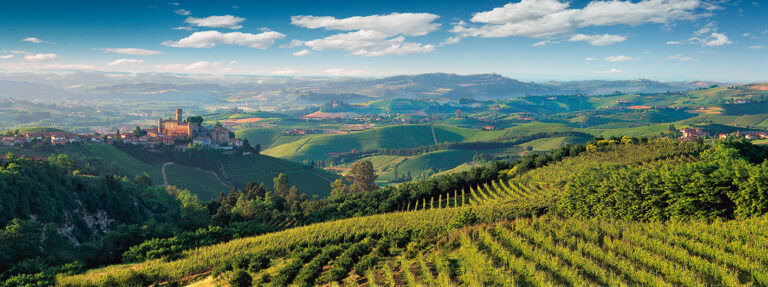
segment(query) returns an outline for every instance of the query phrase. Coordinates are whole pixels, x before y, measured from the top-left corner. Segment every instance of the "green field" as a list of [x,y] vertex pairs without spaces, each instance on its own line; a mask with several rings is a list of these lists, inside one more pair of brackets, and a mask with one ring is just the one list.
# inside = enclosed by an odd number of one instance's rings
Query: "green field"
[[258,143],[262,149],[266,149],[277,139],[283,135],[283,131],[268,129],[253,128],[251,129],[247,129],[239,130],[235,131],[236,137],[243,139],[247,139],[250,145],[255,147]]
[[273,178],[277,177],[280,173],[284,173],[289,177],[291,185],[296,185],[302,193],[306,193],[309,197],[316,196],[324,197],[330,193],[330,183],[338,177],[338,175],[319,169],[310,168],[302,164],[268,156],[251,154],[237,157],[223,157],[222,162],[224,167],[225,177],[235,184],[242,187],[251,181],[259,183],[263,181],[270,189],[273,184]]
[[199,197],[203,201],[208,201],[218,196],[220,192],[226,193],[230,191],[231,187],[227,186],[220,182],[218,177],[210,172],[196,168],[173,164],[168,164],[165,169],[168,180],[168,184],[183,189],[188,189]]
[[297,161],[308,160],[324,160],[329,153],[340,153],[349,152],[353,150],[364,151],[375,149],[400,149],[434,145],[436,137],[438,143],[463,141],[477,132],[472,130],[439,126],[435,126],[435,137],[433,136],[431,127],[427,125],[402,125],[374,129],[346,134],[326,135],[314,135],[304,136],[299,140],[265,150],[263,154]]

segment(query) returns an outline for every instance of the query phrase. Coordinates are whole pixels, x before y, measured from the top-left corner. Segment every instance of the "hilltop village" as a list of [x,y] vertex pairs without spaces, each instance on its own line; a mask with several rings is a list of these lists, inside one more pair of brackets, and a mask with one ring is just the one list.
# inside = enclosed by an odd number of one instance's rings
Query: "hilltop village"
[[218,124],[212,127],[202,126],[202,117],[190,117],[184,120],[182,109],[176,109],[175,118],[158,119],[157,126],[142,129],[138,126],[135,130],[122,132],[118,130],[113,134],[77,134],[64,131],[10,132],[0,138],[0,144],[5,146],[40,145],[48,144],[57,145],[72,143],[104,143],[111,144],[117,141],[129,144],[146,146],[152,148],[164,145],[184,146],[194,144],[210,148],[225,150],[230,150],[243,145],[243,141],[235,137],[230,130]]

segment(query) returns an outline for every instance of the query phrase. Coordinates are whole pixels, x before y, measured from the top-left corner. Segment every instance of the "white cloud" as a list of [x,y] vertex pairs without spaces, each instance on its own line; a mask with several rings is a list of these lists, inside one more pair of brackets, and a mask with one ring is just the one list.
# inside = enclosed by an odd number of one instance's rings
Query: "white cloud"
[[679,54],[674,54],[676,55],[671,55],[667,57],[667,59],[679,61],[684,62],[696,61],[696,59],[692,57]]
[[354,31],[360,30],[369,31],[375,31],[391,35],[422,36],[438,29],[440,24],[433,22],[440,17],[429,13],[393,13],[386,15],[358,16],[341,19],[329,16],[291,16],[291,23],[297,26],[312,29],[323,28],[327,30]]
[[584,61],[594,61],[598,60],[598,58],[592,57],[588,57],[584,59],[586,60]]
[[586,42],[590,45],[595,46],[606,46],[625,41],[627,39],[625,36],[605,34],[601,35],[594,35],[576,34],[569,38],[568,41],[573,42],[581,41]]
[[14,57],[16,55],[10,54],[8,55],[4,55],[0,56],[0,59],[10,59]]
[[191,64],[180,64],[158,65],[155,66],[156,69],[167,72],[182,73],[223,73],[230,72],[232,68],[227,67],[222,64],[218,62],[199,61]]
[[290,18],[293,25],[311,29],[323,28],[327,30],[352,31],[344,33],[335,34],[327,37],[304,42],[305,45],[317,51],[332,50],[341,50],[348,51],[351,55],[368,56],[403,55],[433,51],[435,46],[431,44],[426,44],[407,42],[405,36],[422,36],[438,29],[440,24],[434,22],[439,16],[427,13],[394,13],[385,15],[358,16],[341,19],[328,16],[294,16]]
[[42,66],[43,69],[62,70],[91,70],[96,68],[95,66],[83,64],[47,64]]
[[28,42],[36,44],[40,44],[46,42],[38,38],[34,37],[29,37],[21,40],[21,41],[26,42]]
[[305,49],[292,53],[293,56],[303,56],[307,55],[311,53],[310,50],[306,49]]
[[54,59],[58,57],[56,54],[35,54],[33,55],[29,55],[25,56],[25,59],[29,61],[42,61]]
[[178,30],[189,31],[193,31],[197,30],[196,28],[185,26],[181,26],[179,27],[175,27],[171,29],[174,30]]
[[635,58],[628,56],[620,55],[616,55],[618,56],[610,56],[605,58],[604,60],[610,62],[621,62],[626,61],[635,60]]
[[747,47],[751,50],[760,50],[764,49],[764,46],[762,45],[754,45],[749,47]]
[[287,44],[279,46],[282,48],[292,48],[299,47],[304,45],[304,41],[299,40],[297,39],[293,39]]
[[183,9],[178,9],[174,11],[176,14],[184,16],[190,15],[191,13],[190,11]]
[[162,54],[162,52],[154,50],[143,49],[137,48],[102,48],[98,50],[100,50],[104,52],[131,55],[139,55],[143,56],[154,55]]
[[457,36],[453,36],[455,37],[449,37],[447,38],[440,44],[441,46],[452,45],[459,43],[461,41],[461,37]]
[[325,70],[325,75],[337,76],[359,76],[363,74],[364,72],[360,70],[349,70],[341,68],[334,68]]
[[285,38],[284,34],[272,31],[263,32],[258,34],[254,34],[237,32],[223,33],[216,31],[203,31],[196,32],[185,38],[175,41],[166,41],[161,44],[171,47],[200,48],[209,48],[218,45],[235,45],[261,49],[265,49],[274,44],[275,40]]
[[665,43],[668,45],[678,45],[683,43],[680,41],[669,41]]
[[550,44],[553,42],[550,40],[545,40],[534,43],[530,46],[535,47],[545,46]]
[[699,43],[703,46],[710,47],[716,47],[733,44],[724,33],[711,33],[711,35],[707,37],[699,38],[701,37],[693,37],[689,40]]
[[622,73],[624,72],[615,68],[611,68],[611,69],[603,71],[594,71],[591,73],[598,74],[617,74]]
[[272,72],[269,74],[273,75],[277,75],[281,76],[290,75],[297,73],[298,71],[294,69],[290,68],[284,68]]
[[222,16],[211,16],[203,18],[192,17],[188,17],[185,22],[194,26],[201,27],[218,28],[239,29],[243,27],[239,24],[247,19],[230,15],[224,15]]
[[751,36],[751,33],[743,33],[742,35],[743,37],[747,37]]
[[143,60],[137,59],[119,59],[106,64],[109,66],[132,66],[140,64],[144,62]]
[[701,0],[658,0],[626,1],[615,0],[611,1],[591,1],[583,9],[569,9],[570,2],[563,2],[556,0],[523,0],[517,3],[512,3],[487,11],[474,14],[470,21],[479,25],[468,26],[465,22],[460,22],[453,27],[452,32],[464,37],[472,37],[495,38],[515,36],[537,38],[545,38],[570,33],[576,29],[593,26],[631,25],[635,26],[648,23],[667,24],[682,20],[691,20],[701,16],[694,13],[701,7]]

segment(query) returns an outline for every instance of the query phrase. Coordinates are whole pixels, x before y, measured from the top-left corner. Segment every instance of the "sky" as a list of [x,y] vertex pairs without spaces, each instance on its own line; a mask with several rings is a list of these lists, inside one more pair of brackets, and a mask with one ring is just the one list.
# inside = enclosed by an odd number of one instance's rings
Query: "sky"
[[528,81],[642,78],[667,81],[702,80],[752,82],[768,80],[768,0],[594,0],[590,1],[542,0],[487,1],[483,0],[393,1],[164,1],[120,0],[78,1],[0,0],[0,72],[98,71],[124,73],[150,72],[192,74],[254,75],[289,77],[371,77],[438,72],[463,74],[496,73],[509,77]]

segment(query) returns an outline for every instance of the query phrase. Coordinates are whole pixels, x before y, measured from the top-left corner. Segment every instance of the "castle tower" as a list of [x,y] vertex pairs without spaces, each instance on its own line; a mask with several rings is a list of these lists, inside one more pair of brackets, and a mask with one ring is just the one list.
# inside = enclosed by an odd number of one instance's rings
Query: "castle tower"
[[162,134],[163,126],[163,122],[162,118],[159,118],[158,121],[158,125],[157,132],[158,134]]
[[176,121],[180,123],[183,122],[183,114],[182,109],[176,109]]

